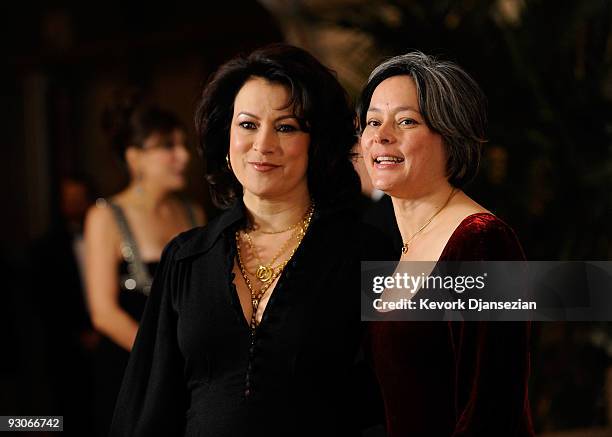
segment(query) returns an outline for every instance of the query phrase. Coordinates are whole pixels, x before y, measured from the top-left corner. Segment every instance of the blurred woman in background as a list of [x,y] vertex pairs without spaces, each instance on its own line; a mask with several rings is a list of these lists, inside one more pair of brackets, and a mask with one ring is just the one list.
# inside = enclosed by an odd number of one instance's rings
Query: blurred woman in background
[[114,146],[126,166],[130,176],[129,185],[122,191],[107,199],[101,199],[88,211],[85,223],[85,246],[86,284],[89,308],[93,325],[103,336],[95,356],[95,398],[94,403],[96,428],[99,435],[107,435],[116,398],[155,271],[164,247],[176,234],[204,223],[204,214],[201,208],[177,195],[186,185],[185,172],[189,159],[184,128],[174,114],[155,107],[142,106],[119,110],[111,114],[111,134]]

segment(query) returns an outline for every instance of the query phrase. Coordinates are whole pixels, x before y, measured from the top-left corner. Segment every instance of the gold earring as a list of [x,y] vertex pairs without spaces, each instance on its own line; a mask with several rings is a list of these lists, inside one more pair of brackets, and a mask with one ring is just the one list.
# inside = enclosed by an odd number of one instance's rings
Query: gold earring
[[226,154],[226,163],[229,170],[232,171],[231,163],[229,158],[229,154],[230,153]]

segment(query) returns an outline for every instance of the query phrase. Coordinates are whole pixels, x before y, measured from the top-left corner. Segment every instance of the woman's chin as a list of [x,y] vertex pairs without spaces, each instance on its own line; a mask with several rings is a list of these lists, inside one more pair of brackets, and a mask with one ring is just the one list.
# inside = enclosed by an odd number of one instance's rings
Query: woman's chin
[[255,190],[251,191],[249,190],[245,190],[249,197],[256,198],[260,200],[273,201],[278,200],[283,198],[283,195],[274,190]]
[[377,181],[373,184],[374,188],[384,192],[385,194],[390,195],[398,189],[400,184],[396,181],[384,181],[378,180],[380,181]]

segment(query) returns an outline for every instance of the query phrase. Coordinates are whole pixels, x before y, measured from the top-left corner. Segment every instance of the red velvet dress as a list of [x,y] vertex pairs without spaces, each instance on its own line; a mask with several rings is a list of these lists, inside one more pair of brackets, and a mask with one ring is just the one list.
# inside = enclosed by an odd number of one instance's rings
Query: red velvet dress
[[[385,406],[387,435],[391,437],[427,436],[444,437],[484,436],[489,437],[516,437],[533,436],[527,388],[529,369],[529,324],[524,322],[403,322],[382,321],[370,323],[368,335],[370,358],[378,381]],[[524,255],[517,237],[509,226],[492,214],[478,213],[465,218],[451,236],[440,257],[440,261],[505,260],[523,260]]]

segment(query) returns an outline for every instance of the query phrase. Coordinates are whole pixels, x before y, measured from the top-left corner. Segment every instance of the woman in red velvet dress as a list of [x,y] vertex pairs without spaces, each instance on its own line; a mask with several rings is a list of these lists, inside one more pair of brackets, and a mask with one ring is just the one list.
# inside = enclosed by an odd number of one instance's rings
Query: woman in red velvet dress
[[[477,171],[486,122],[484,95],[472,78],[454,63],[439,61],[418,51],[387,60],[373,71],[362,93],[359,114],[362,132],[361,146],[365,164],[374,185],[391,196],[398,225],[404,242],[401,260],[422,261],[523,260],[524,256],[520,244],[511,228],[460,190],[472,180]],[[413,436],[533,436],[527,388],[529,370],[528,323],[446,322],[381,322],[371,322],[369,333],[371,358],[385,406],[388,437]]]

